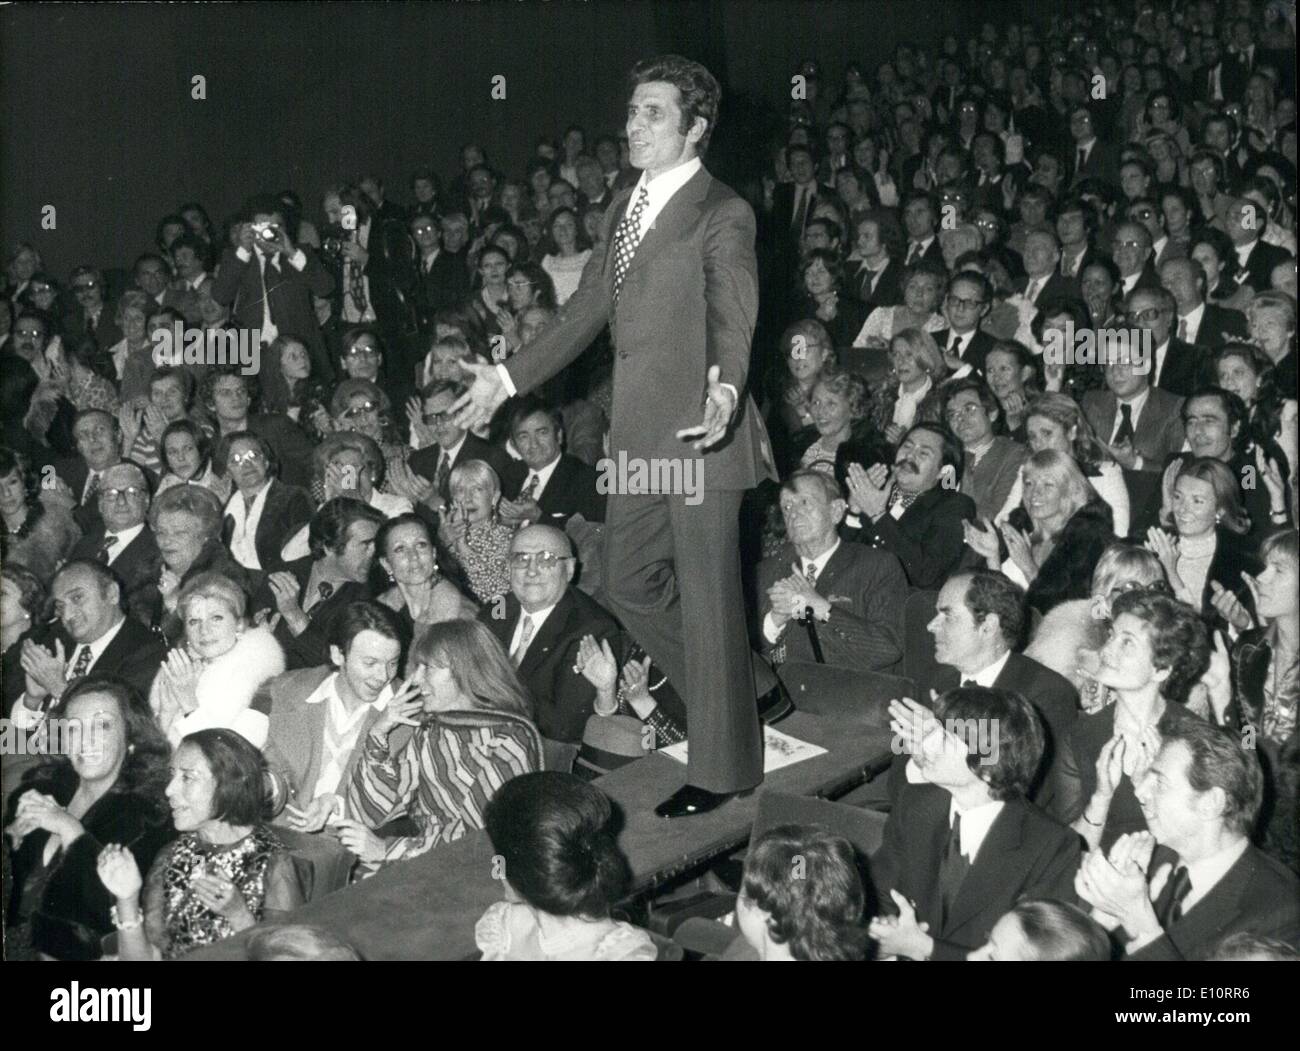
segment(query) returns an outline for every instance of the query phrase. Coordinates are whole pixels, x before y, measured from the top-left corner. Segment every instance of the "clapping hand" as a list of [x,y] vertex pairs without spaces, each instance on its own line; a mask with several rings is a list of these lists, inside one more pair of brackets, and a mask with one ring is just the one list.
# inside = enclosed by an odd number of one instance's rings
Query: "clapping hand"
[[963,521],[963,531],[966,544],[985,560],[987,566],[995,571],[1001,565],[1001,548],[997,532],[993,525],[986,522]]
[[737,407],[737,396],[733,388],[720,382],[720,366],[714,365],[708,369],[706,396],[702,425],[682,429],[677,432],[676,437],[683,440],[698,438],[692,447],[698,452],[709,448],[721,441],[725,434]]
[[64,687],[67,665],[67,657],[61,640],[55,639],[53,652],[30,639],[25,639],[22,645],[20,663],[30,682],[36,684],[42,692],[42,696],[60,695]]
[[[1225,589],[1218,581],[1211,581],[1211,604],[1227,623],[1239,632],[1248,630],[1254,627],[1254,619],[1250,612],[1234,593]],[[1241,576],[1247,580],[1253,591],[1253,581],[1247,572],[1243,571]]]
[[913,904],[896,890],[891,889],[890,895],[899,911],[897,916],[875,917],[869,925],[869,936],[878,943],[880,956],[903,957],[916,960],[926,960],[933,954],[934,940],[928,935],[929,924],[917,922]]
[[1032,582],[1040,569],[1034,556],[1030,539],[1026,534],[1009,523],[1004,523],[1001,528],[1002,537],[1006,544],[1011,561],[1018,567],[1027,580]]
[[143,881],[136,859],[125,846],[118,844],[109,844],[104,847],[97,860],[97,873],[104,887],[119,901],[131,901],[137,898],[142,888]]
[[617,662],[607,639],[596,640],[590,633],[581,639],[573,672],[581,675],[599,691],[613,691],[618,675]]
[[1179,541],[1163,530],[1154,526],[1149,529],[1147,542],[1144,546],[1156,555],[1165,571],[1171,587],[1176,597],[1195,606],[1201,605],[1199,596],[1193,602],[1184,583],[1178,573],[1177,566],[1179,555]]
[[649,687],[649,671],[652,665],[651,657],[647,656],[640,660],[629,660],[624,666],[622,672],[622,686],[629,705],[643,717],[647,711],[647,705],[652,708],[655,703]]
[[1258,473],[1262,479],[1269,494],[1271,509],[1286,508],[1286,487],[1278,462],[1265,456],[1263,447],[1259,445],[1256,449],[1256,456],[1255,460]]
[[[1152,903],[1163,889],[1170,871],[1169,865],[1164,865],[1148,885],[1146,875],[1155,845],[1154,837],[1148,831],[1122,835],[1112,847],[1109,856],[1099,849],[1091,851],[1085,856],[1075,879],[1075,888],[1080,897],[1092,906],[1105,927],[1123,926],[1134,938],[1161,931]],[[1102,918],[1113,919],[1113,924]]]
[[32,789],[24,792],[17,804],[15,815],[15,824],[19,824],[28,831],[37,828],[47,831],[60,839],[65,848],[78,838],[84,831],[81,822],[73,816],[50,795]]
[[435,443],[435,437],[431,427],[424,422],[423,407],[420,397],[412,396],[407,400],[406,411],[411,433],[417,438],[418,448],[424,448]]

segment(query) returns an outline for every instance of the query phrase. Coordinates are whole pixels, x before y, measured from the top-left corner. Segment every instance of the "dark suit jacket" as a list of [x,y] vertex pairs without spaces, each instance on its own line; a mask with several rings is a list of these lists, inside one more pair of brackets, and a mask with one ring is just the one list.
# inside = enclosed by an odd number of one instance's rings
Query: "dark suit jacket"
[[[977,329],[965,344],[961,358],[963,362],[971,365],[975,374],[982,376],[987,355],[994,347],[996,340],[985,331]],[[951,336],[950,328],[933,333],[934,339],[941,352],[946,352]]]
[[1065,264],[1064,249],[1062,249],[1063,257],[1058,267],[1058,274],[1071,284],[1072,294],[1075,298],[1082,298],[1080,279],[1083,272],[1088,266],[1095,262],[1101,257],[1101,253],[1090,243],[1085,249],[1075,269],[1073,276],[1067,275],[1064,271]]
[[[842,540],[814,583],[816,590],[832,604],[830,619],[815,626],[827,664],[866,671],[887,671],[893,669],[902,656],[902,613],[908,582],[895,555]],[[777,555],[763,560],[757,568],[760,636],[762,623],[772,608],[767,592],[776,580],[790,576],[792,564],[802,563],[792,546],[786,544]],[[763,638],[764,654],[783,648],[786,660],[815,661],[808,630],[803,624],[791,621],[775,646]]]
[[1248,340],[1248,328],[1245,315],[1239,311],[1207,303],[1194,342],[1196,346],[1216,349],[1229,342]]
[[[96,661],[92,663],[87,673],[114,675],[125,679],[147,697],[159,667],[166,655],[167,647],[162,635],[150,630],[128,615],[116,636]],[[55,636],[62,641],[69,662],[73,661],[73,654],[78,644],[59,626],[55,630]]]
[[299,246],[308,260],[300,273],[281,255],[277,263],[278,277],[268,264],[264,283],[261,267],[255,258],[244,263],[233,248],[227,247],[216,271],[211,290],[212,299],[232,308],[231,317],[238,328],[259,329],[263,326],[263,299],[269,299],[271,318],[279,332],[297,335],[306,342],[312,357],[312,376],[327,380],[334,378],[335,370],[326,350],[311,296],[328,297],[334,289],[334,280],[310,247]]
[[1158,385],[1162,389],[1185,399],[1205,381],[1208,355],[1199,346],[1187,343],[1171,336],[1167,347]]
[[[1049,275],[1033,302],[1036,307],[1051,301],[1072,298],[1079,298],[1080,293],[1075,281],[1062,275],[1058,270]],[[1029,288],[1029,278],[1017,282],[1016,291],[1023,295]]]
[[[605,495],[597,492],[597,473],[595,469],[567,453],[562,453],[538,501],[542,514],[538,524],[548,524],[563,529],[567,520],[575,514],[581,513],[588,522],[604,522]],[[502,489],[506,499],[517,500],[530,470],[522,461],[510,460],[502,478]]]
[[[272,478],[255,535],[255,546],[262,571],[268,573],[286,567],[280,551],[286,541],[311,520],[314,510],[310,496],[303,489],[285,484]],[[222,541],[228,548],[235,528],[233,516],[227,511],[223,520]],[[242,498],[236,489],[232,494],[231,501]]]
[[[936,229],[925,251],[912,261],[913,265],[922,261],[928,261],[945,267],[941,248],[938,237],[938,230]],[[905,265],[908,258],[912,253],[913,242],[909,241],[905,247],[902,258]]]
[[[476,459],[485,462],[497,472],[499,478],[506,474],[513,461],[507,452],[468,432],[451,465],[452,469],[465,462]],[[436,482],[437,467],[442,451],[440,446],[434,445],[412,452],[408,464],[413,472],[431,482]],[[437,494],[445,501],[450,499],[449,491]]]
[[1155,267],[1154,258],[1148,258],[1138,276],[1136,283],[1126,294],[1123,290],[1123,277],[1115,293],[1116,297],[1122,300],[1127,295],[1139,289],[1158,289],[1162,288],[1158,273]]
[[[1176,960],[1200,957],[1222,939],[1234,933],[1245,932],[1282,941],[1294,948],[1300,948],[1300,879],[1278,861],[1251,845],[1213,888],[1165,931],[1163,936],[1126,958],[1134,960]],[[1164,861],[1159,849],[1153,857],[1153,870]]]
[[898,305],[903,302],[902,276],[904,270],[901,260],[890,259],[881,272],[873,291],[870,286],[866,273],[859,268],[849,276],[853,290],[861,301],[871,307]]
[[262,438],[270,444],[280,464],[279,480],[287,485],[309,490],[312,483],[312,458],[314,447],[310,438],[300,426],[283,413],[260,413],[249,416],[246,429]]
[[[162,565],[161,556],[151,528],[146,524],[138,535],[114,558],[109,567],[121,580],[124,587],[123,600],[128,613],[147,627],[152,627],[154,612],[159,598],[158,583]],[[105,530],[101,528],[94,533],[82,537],[71,550],[69,559],[95,559],[103,543]]]
[[968,455],[960,489],[975,501],[978,516],[992,521],[1005,504],[1016,482],[1021,467],[1030,454],[1026,446],[1004,435],[994,437],[993,446],[975,463],[974,458]]
[[1283,248],[1257,240],[1247,260],[1244,274],[1238,282],[1250,285],[1257,294],[1271,288],[1270,275],[1272,270],[1277,264],[1292,259],[1291,255]]
[[422,260],[416,260],[417,275],[415,290],[416,307],[423,331],[431,332],[434,313],[454,307],[470,295],[471,287],[470,276],[464,252],[452,254],[440,249],[431,266],[426,268]]
[[889,891],[897,890],[916,904],[916,921],[928,923],[935,943],[932,959],[958,960],[985,943],[995,923],[1022,898],[1045,898],[1074,902],[1073,880],[1080,861],[1080,837],[1019,796],[1006,801],[990,828],[958,892],[946,924],[943,920],[937,875],[950,831],[951,794],[935,785],[907,785],[888,817],[881,847],[871,859],[871,877],[884,912],[896,913]]
[[[1133,445],[1138,455],[1143,456],[1143,472],[1162,472],[1168,459],[1182,448],[1185,436],[1180,414],[1183,398],[1164,390],[1153,387],[1137,423]],[[1085,392],[1081,406],[1088,421],[1101,442],[1108,443],[1115,430],[1118,414],[1118,398],[1108,389]]]
[[116,308],[106,301],[101,310],[97,323],[91,330],[88,326],[88,317],[79,307],[75,307],[64,315],[63,322],[65,336],[74,341],[88,335],[92,336],[101,350],[107,351],[123,339],[124,335],[116,320]]
[[746,391],[758,292],[752,210],[740,197],[701,168],[679,189],[643,236],[626,273],[617,304],[612,300],[614,231],[624,216],[631,193],[621,193],[606,214],[604,249],[592,253],[578,289],[524,352],[505,363],[517,392],[528,393],[578,357],[607,324],[615,347],[614,380],[609,449],[615,460],[621,452],[647,460],[693,455],[675,432],[699,425],[708,370],[717,365],[721,382],[733,385],[741,397],[728,436],[701,456],[705,490],[744,490],[773,475],[769,442],[756,406]]
[[862,529],[856,533],[847,529],[843,535],[872,546],[880,546],[893,553],[903,565],[912,588],[937,588],[959,567],[967,551],[962,523],[975,519],[975,503],[970,497],[952,490],[937,487],[920,495],[897,521],[887,512],[873,524],[864,518]]
[[[792,183],[778,183],[773,194],[773,205],[769,220],[769,237],[778,251],[789,253],[798,253],[798,238],[803,234],[801,229],[797,235],[792,230],[795,217],[793,213],[796,185]],[[807,203],[804,225],[812,218],[813,210],[820,196],[825,195],[829,192],[815,182],[811,186],[812,194]]]
[[[1034,802],[1046,809],[1051,805],[1057,782],[1056,768],[1059,764],[1063,741],[1069,736],[1078,718],[1078,695],[1073,685],[1061,675],[1022,653],[1012,652],[995,682],[996,687],[1014,691],[1032,704],[1042,717],[1047,740],[1043,761],[1032,795]],[[941,693],[960,685],[960,674],[952,666],[939,666],[930,687]]]
[[[294,636],[282,619],[275,629],[275,635],[286,655],[286,666],[290,670],[330,665],[330,647],[336,622],[351,603],[372,599],[367,585],[355,582],[346,582],[336,586],[330,597],[314,605],[309,612],[309,623],[301,635]],[[308,601],[306,592],[314,559],[305,557],[281,564],[280,569],[293,575],[298,583],[299,603],[305,607]],[[249,609],[255,612],[264,609],[274,614],[276,607],[273,592],[264,580],[251,599]]]
[[[531,641],[518,670],[535,703],[536,723],[543,736],[551,740],[576,743],[581,741],[588,717],[594,713],[595,687],[573,670],[581,639],[588,634],[617,645],[619,626],[608,612],[576,587],[570,586]],[[521,614],[521,606],[512,593],[505,596],[505,617],[496,618],[492,607],[485,607],[478,615],[508,651]]]
[[1120,152],[1117,144],[1103,140],[1099,135],[1090,148],[1085,165],[1080,169],[1077,164],[1079,144],[1073,140],[1068,146],[1067,164],[1070,175],[1069,182],[1070,187],[1076,186],[1082,179],[1099,178],[1106,182],[1117,185],[1119,181],[1119,165]]

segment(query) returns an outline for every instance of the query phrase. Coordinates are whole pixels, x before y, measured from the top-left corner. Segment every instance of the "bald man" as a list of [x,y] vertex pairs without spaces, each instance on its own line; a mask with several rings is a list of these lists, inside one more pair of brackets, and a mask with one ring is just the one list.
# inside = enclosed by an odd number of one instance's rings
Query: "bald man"
[[520,529],[512,543],[510,557],[511,590],[502,600],[485,606],[479,616],[503,644],[535,701],[537,726],[547,740],[580,744],[587,719],[594,711],[595,687],[575,669],[580,641],[587,635],[616,644],[619,627],[611,614],[571,584],[577,565],[567,536],[555,527],[539,525]]

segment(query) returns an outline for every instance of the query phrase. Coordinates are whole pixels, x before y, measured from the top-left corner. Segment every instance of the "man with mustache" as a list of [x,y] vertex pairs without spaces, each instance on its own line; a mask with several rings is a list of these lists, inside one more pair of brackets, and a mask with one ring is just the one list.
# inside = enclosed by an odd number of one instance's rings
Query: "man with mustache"
[[924,422],[915,424],[900,441],[892,470],[878,463],[866,469],[856,464],[849,464],[850,511],[862,517],[862,529],[848,538],[889,550],[899,558],[912,588],[937,588],[960,567],[965,551],[963,522],[975,519],[976,509],[972,498],[956,490],[964,468],[964,453],[956,436],[940,423]]

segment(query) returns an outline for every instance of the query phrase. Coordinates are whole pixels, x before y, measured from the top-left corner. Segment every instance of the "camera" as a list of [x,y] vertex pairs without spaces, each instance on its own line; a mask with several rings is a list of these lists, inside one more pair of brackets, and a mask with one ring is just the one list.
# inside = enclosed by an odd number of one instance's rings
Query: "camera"
[[252,230],[257,237],[264,242],[269,243],[273,243],[279,241],[279,228],[276,224],[268,222],[252,223]]

